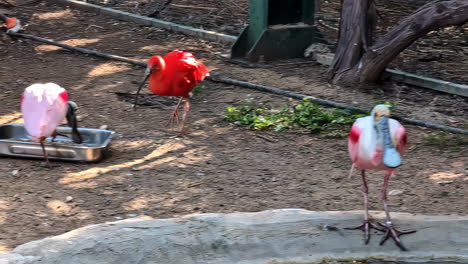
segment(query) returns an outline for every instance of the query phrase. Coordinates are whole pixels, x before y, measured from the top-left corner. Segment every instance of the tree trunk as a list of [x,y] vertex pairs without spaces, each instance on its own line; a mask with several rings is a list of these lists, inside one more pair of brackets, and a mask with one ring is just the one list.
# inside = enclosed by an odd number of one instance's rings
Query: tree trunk
[[376,9],[373,0],[342,0],[341,3],[342,8],[341,13],[341,18],[339,28],[339,36],[334,59],[329,74],[329,79],[339,79],[342,74],[352,69],[359,61],[365,52],[372,43],[372,35],[376,22]]
[[[363,2],[367,2],[372,0],[343,0],[342,21],[340,25],[339,41],[335,58],[330,71],[329,79],[335,84],[353,85],[377,81],[389,63],[402,51],[409,46],[416,40],[431,31],[441,28],[454,25],[461,25],[468,22],[468,0],[463,0],[437,1],[426,5],[417,10],[414,14],[406,18],[398,25],[393,28],[368,49],[362,40],[364,33],[370,31],[374,24],[368,25],[357,23],[357,21],[369,21],[369,14],[374,6],[370,2],[366,14],[362,10],[364,9]],[[359,38],[354,35],[359,33]],[[352,10],[347,12],[346,8]]]

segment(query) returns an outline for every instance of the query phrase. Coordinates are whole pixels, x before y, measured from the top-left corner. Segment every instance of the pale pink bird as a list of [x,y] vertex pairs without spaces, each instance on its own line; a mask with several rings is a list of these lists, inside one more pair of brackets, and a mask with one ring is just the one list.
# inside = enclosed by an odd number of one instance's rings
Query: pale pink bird
[[75,103],[68,100],[68,94],[66,90],[58,85],[53,83],[47,83],[45,84],[34,84],[26,88],[21,99],[21,109],[24,121],[24,125],[27,131],[32,137],[32,141],[40,143],[43,151],[47,166],[50,166],[46,150],[44,146],[44,140],[51,135],[54,139],[57,136],[56,129],[66,117],[69,124],[72,128],[72,137],[74,142],[80,144],[82,140],[77,128],[77,123],[75,113],[77,107]]
[[[386,233],[379,244],[382,245],[388,238],[392,238],[400,249],[406,250],[398,236],[416,232],[414,231],[400,231],[394,228],[388,209],[387,196],[387,191],[389,178],[396,173],[396,168],[402,164],[402,156],[406,148],[407,138],[405,129],[397,120],[390,118],[390,110],[389,106],[381,104],[374,107],[370,116],[359,118],[353,124],[348,140],[348,146],[349,154],[353,163],[350,174],[350,177],[354,168],[361,169],[361,173],[363,185],[364,203],[365,216],[363,224],[357,227],[348,229],[359,229],[365,231],[365,243],[368,244],[370,237],[369,229],[373,228]],[[370,222],[368,210],[368,188],[365,176],[365,170],[381,170],[385,171],[384,183],[382,191],[382,199],[386,216],[386,220],[385,224],[379,224],[383,230]]]

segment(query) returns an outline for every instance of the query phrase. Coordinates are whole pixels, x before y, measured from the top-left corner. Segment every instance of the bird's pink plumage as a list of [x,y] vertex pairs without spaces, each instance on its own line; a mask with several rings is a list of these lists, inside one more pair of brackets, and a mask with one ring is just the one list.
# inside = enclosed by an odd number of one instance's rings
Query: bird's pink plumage
[[68,108],[68,94],[66,90],[58,85],[53,83],[47,83],[45,84],[34,84],[26,88],[21,99],[21,109],[23,116],[25,127],[28,133],[32,136],[35,141],[45,137],[51,136],[64,119]]
[[[383,147],[382,143],[371,138],[375,137],[371,133],[374,126],[372,119],[374,118],[369,116],[367,117],[360,118],[353,124],[348,140],[348,149],[350,157],[355,167],[364,170],[389,170],[389,168],[384,165],[382,161]],[[393,119],[389,119],[390,129],[390,136],[395,145],[395,147],[400,154],[403,155],[406,148],[406,132],[404,127],[397,121]]]

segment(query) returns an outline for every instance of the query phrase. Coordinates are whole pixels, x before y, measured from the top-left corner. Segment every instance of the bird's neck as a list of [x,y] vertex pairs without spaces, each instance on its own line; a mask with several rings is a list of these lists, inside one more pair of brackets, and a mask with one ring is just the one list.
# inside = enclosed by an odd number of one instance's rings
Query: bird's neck
[[365,128],[362,135],[363,140],[361,141],[362,143],[362,147],[366,148],[369,152],[382,151],[383,149],[383,139],[376,125],[378,125],[377,124],[372,116],[368,118],[370,119],[368,124],[370,125],[365,126]]

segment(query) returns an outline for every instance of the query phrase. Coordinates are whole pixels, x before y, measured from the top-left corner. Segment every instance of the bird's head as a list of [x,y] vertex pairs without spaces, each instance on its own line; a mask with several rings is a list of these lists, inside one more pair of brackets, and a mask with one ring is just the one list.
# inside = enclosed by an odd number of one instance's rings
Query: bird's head
[[133,105],[134,110],[136,107],[139,94],[140,91],[145,84],[149,77],[154,73],[163,72],[166,66],[164,59],[160,56],[156,55],[156,56],[151,57],[147,64],[147,66],[143,80],[139,86],[137,92],[135,96],[135,101]]
[[73,111],[74,114],[78,109],[78,107],[76,103],[72,101],[68,101],[68,105],[70,110]]
[[82,143],[82,139],[81,135],[78,130],[78,122],[76,116],[76,112],[78,109],[78,107],[76,103],[72,101],[68,101],[68,110],[66,116],[66,117],[68,124],[72,129],[72,139],[74,143],[80,144]]
[[163,71],[165,68],[165,63],[164,59],[160,56],[156,55],[156,56],[151,57],[147,64],[146,75],[155,72]]
[[379,121],[381,117],[385,116],[385,117],[389,118],[391,114],[390,107],[387,105],[383,104],[379,104],[374,107],[371,113],[375,121]]

